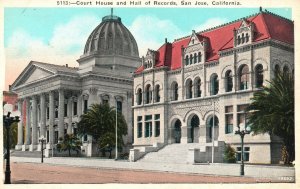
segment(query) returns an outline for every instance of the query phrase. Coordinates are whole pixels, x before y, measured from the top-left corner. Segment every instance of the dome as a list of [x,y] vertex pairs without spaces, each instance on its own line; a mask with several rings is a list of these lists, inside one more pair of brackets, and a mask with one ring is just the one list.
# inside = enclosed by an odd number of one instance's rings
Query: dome
[[134,57],[139,57],[138,49],[137,44],[133,36],[129,30],[122,24],[120,17],[115,16],[111,14],[102,18],[102,22],[95,28],[88,38],[85,47],[83,56],[94,55],[120,55]]

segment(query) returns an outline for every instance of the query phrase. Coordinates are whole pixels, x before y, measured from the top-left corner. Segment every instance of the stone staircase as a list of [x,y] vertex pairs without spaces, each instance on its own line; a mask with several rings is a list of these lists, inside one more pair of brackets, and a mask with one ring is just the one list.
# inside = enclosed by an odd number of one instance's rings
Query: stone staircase
[[156,152],[152,152],[148,153],[138,161],[143,162],[158,162],[171,163],[186,164],[188,159],[188,154],[189,148],[200,148],[200,144],[198,143],[190,143],[186,144],[171,144],[167,145],[158,151]]
[[11,156],[20,157],[33,157],[40,158],[41,156],[41,151],[14,151],[16,150],[10,152],[12,153],[10,154]]

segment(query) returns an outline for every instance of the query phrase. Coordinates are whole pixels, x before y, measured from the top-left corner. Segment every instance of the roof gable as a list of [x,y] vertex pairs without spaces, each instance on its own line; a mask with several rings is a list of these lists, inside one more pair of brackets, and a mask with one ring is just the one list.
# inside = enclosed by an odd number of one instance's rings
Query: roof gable
[[55,75],[55,73],[37,66],[31,61],[27,66],[22,72],[12,85],[12,90],[17,87],[22,85],[26,84],[49,77]]

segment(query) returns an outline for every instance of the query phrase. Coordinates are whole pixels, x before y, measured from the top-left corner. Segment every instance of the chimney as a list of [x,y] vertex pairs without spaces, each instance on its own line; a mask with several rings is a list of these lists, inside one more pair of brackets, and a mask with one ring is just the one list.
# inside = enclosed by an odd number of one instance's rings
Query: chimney
[[168,42],[166,37],[165,39],[165,43],[167,43]]

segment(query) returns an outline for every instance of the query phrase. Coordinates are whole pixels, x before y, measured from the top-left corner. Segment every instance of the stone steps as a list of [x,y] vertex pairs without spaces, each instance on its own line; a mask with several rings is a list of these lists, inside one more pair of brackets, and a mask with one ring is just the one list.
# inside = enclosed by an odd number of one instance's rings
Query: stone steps
[[138,161],[143,162],[155,162],[174,163],[180,163],[185,164],[187,163],[188,153],[188,149],[191,148],[200,147],[200,144],[192,143],[188,144],[171,144],[166,146],[160,150],[156,152],[152,152],[147,154],[141,159]]
[[41,151],[11,151],[11,156],[20,157],[41,157]]

